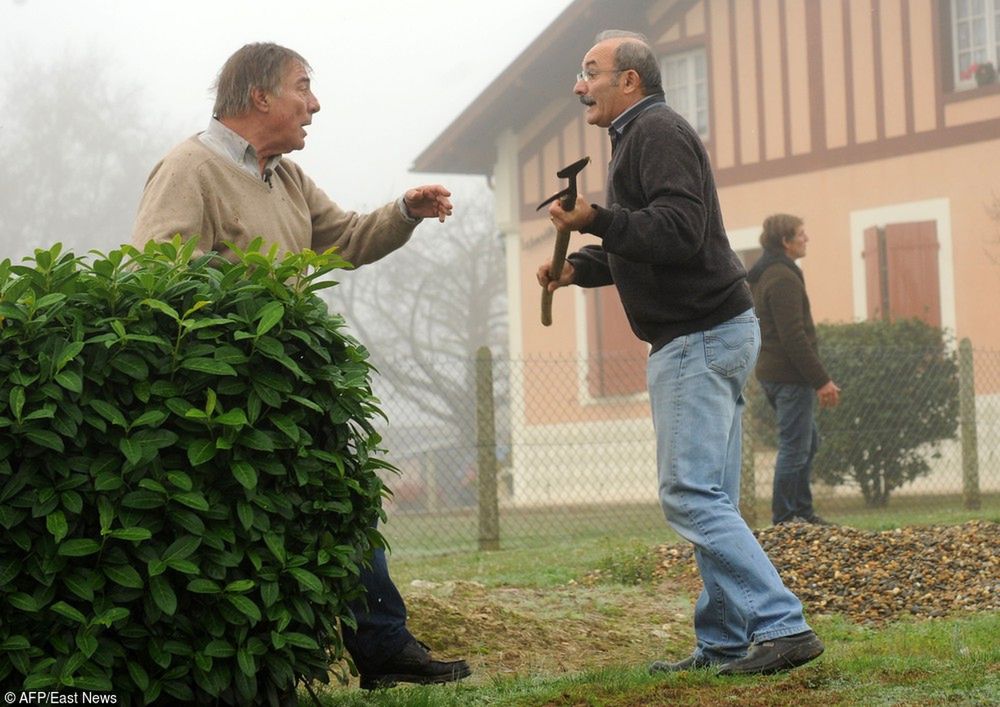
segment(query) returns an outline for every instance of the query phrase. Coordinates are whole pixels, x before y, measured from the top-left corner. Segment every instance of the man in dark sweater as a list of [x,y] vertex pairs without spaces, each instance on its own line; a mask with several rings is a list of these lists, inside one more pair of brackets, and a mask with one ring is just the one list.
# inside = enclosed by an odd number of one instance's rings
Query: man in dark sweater
[[787,214],[775,214],[765,219],[760,241],[765,253],[751,270],[748,276],[761,325],[762,345],[755,373],[771,405],[776,410],[779,436],[772,495],[772,523],[777,524],[794,520],[815,524],[827,524],[814,510],[810,486],[811,467],[820,441],[813,411],[817,396],[821,405],[831,407],[839,403],[839,389],[828,375],[819,358],[815,328],[802,272],[794,261],[806,255],[808,238],[801,218]]
[[690,656],[676,663],[658,661],[649,668],[655,673],[716,666],[720,674],[772,673],[805,664],[823,652],[823,645],[804,620],[800,601],[787,589],[739,513],[742,390],[760,348],[759,329],[742,265],[728,243],[708,156],[694,129],[665,103],[657,60],[643,35],[614,31],[601,33],[585,58],[574,90],[586,108],[587,123],[609,129],[612,145],[605,207],[588,204],[581,198],[569,213],[555,202],[548,212],[557,229],[595,234],[602,241],[570,255],[558,281],[550,278],[550,263],[543,264],[536,273],[540,284],[550,290],[572,284],[584,287],[616,285],[634,334],[652,347],[646,373],[657,445],[660,502],[670,526],[693,545],[704,587],[695,607],[696,648]]

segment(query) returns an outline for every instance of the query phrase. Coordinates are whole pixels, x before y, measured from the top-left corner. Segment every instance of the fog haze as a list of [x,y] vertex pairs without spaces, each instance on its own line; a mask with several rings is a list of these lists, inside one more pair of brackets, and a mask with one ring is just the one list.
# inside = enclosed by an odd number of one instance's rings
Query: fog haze
[[[145,125],[155,156],[206,126],[212,108],[211,84],[222,63],[238,47],[251,41],[274,41],[299,51],[312,65],[314,90],[322,106],[310,130],[305,150],[291,155],[343,207],[365,210],[396,197],[409,186],[432,181],[444,183],[461,195],[462,178],[407,173],[414,159],[569,4],[571,0],[508,0],[500,4],[450,0],[420,3],[401,0],[256,2],[169,0],[0,0],[0,39],[6,56],[0,71],[0,94],[18,103],[33,101],[48,89],[57,94],[51,103],[40,102],[36,113],[19,129],[10,118],[0,118],[0,157],[29,165],[39,149],[24,149],[35,126],[50,125],[55,132],[74,117],[75,105],[113,93],[120,102],[110,108],[115,116],[134,115]],[[132,140],[118,124],[100,141],[89,141],[76,160],[91,161],[118,149],[113,135]],[[59,76],[46,72],[45,67],[73,66],[94,60],[99,72],[79,71],[67,88],[52,89]],[[132,218],[135,202],[114,204]],[[38,234],[42,243],[58,239],[60,234]],[[571,76],[577,58],[567,57],[567,76]],[[16,178],[31,180],[30,169]],[[11,194],[13,175],[3,189]],[[18,238],[5,228],[4,239]],[[4,257],[13,255],[7,242]],[[152,165],[145,165],[140,183]]]

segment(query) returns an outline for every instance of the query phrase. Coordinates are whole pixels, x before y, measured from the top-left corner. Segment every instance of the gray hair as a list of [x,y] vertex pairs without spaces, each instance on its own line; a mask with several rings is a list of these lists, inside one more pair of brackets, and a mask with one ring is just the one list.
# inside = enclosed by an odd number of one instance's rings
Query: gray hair
[[281,84],[290,62],[299,62],[308,72],[312,69],[302,56],[292,50],[273,43],[250,43],[237,50],[225,63],[216,78],[213,88],[216,94],[213,115],[219,119],[246,114],[251,109],[251,92],[255,87],[276,95],[280,92]]
[[616,49],[614,57],[615,69],[622,71],[635,70],[640,79],[644,95],[648,95],[662,91],[661,75],[658,62],[646,36],[640,33],[622,30],[605,30],[597,34],[595,42],[599,43],[606,40],[618,38],[628,40],[620,43]]

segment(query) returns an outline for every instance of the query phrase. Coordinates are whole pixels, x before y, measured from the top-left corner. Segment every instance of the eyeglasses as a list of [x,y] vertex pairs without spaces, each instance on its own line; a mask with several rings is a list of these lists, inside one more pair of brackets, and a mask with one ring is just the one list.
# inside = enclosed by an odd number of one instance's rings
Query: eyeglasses
[[579,72],[576,76],[577,82],[583,81],[588,83],[596,79],[599,74],[608,73],[614,73],[618,74],[624,71],[620,69],[600,70],[587,69],[589,70]]

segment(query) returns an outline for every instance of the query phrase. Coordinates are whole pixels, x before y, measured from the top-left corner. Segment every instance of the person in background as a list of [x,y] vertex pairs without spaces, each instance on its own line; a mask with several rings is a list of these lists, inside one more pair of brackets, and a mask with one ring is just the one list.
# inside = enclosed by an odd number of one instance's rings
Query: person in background
[[692,544],[704,587],[695,605],[696,647],[691,655],[676,663],[657,661],[649,667],[655,673],[711,667],[726,675],[780,672],[804,664],[822,654],[823,644],[805,622],[800,601],[785,585],[739,512],[742,392],[760,347],[759,331],[744,268],[728,242],[708,155],[696,131],[665,102],[658,61],[644,36],[632,32],[610,31],[599,34],[595,45],[585,55],[573,90],[586,109],[587,123],[609,130],[612,148],[604,206],[591,205],[579,197],[572,212],[553,202],[548,212],[557,230],[589,233],[601,240],[570,255],[558,280],[551,278],[551,261],[538,267],[537,282],[550,290],[573,284],[584,288],[615,285],[634,333],[651,347],[646,370],[656,440],[660,503],[670,526]]
[[819,358],[816,333],[802,271],[794,261],[806,256],[808,240],[801,217],[787,214],[774,214],[765,219],[760,239],[764,254],[750,270],[748,277],[760,323],[762,343],[755,373],[772,408],[776,411],[779,439],[773,483],[772,522],[776,524],[794,521],[824,525],[829,524],[815,513],[810,487],[811,470],[820,439],[813,411],[817,398],[821,406],[832,407],[838,405],[840,390],[825,370]]
[[[285,154],[304,147],[307,127],[321,107],[311,88],[311,68],[304,58],[292,50],[270,43],[253,43],[240,48],[226,61],[217,78],[215,107],[207,129],[181,142],[154,167],[144,188],[131,241],[140,249],[147,241],[166,241],[176,234],[198,238],[198,254],[214,251],[226,257],[234,256],[226,241],[243,250],[258,235],[284,253],[308,248],[320,253],[335,245],[342,256],[356,266],[371,263],[405,244],[423,217],[443,220],[452,213],[449,191],[439,184],[410,188],[399,198],[365,215],[341,209]],[[406,606],[390,577],[384,551],[379,549],[361,576],[368,602],[353,605],[358,629],[343,628],[345,645],[359,671],[362,689],[390,686],[398,682],[441,683],[465,678],[472,672],[464,660],[445,661],[433,659],[426,646],[415,639],[406,627]]]

